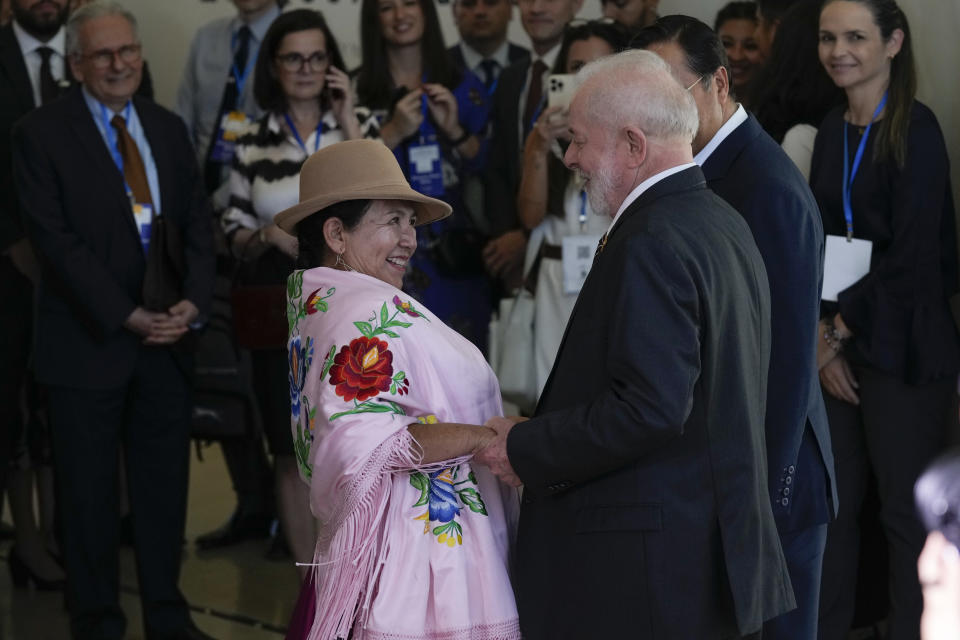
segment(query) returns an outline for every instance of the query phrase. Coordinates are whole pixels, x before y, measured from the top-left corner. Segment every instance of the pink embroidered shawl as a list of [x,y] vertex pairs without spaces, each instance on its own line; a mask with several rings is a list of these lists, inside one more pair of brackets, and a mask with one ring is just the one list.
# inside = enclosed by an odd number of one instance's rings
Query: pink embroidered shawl
[[320,268],[295,272],[288,281],[289,354],[293,437],[301,473],[311,486],[311,509],[322,524],[315,557],[316,616],[307,638],[317,640],[519,640],[520,633],[507,563],[518,511],[517,494],[482,468],[472,468],[466,458],[426,467],[417,463],[416,445],[406,428],[414,420],[479,424],[502,412],[498,383],[479,350],[393,286],[363,274]]

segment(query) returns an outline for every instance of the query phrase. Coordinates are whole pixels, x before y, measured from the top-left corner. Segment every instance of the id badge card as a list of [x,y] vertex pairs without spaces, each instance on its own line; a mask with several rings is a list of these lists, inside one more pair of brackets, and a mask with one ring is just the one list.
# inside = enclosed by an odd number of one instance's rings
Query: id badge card
[[578,294],[584,283],[592,265],[595,252],[601,237],[600,235],[576,235],[562,238],[562,255],[563,287],[565,295],[574,295]]
[[442,197],[445,193],[444,189],[442,163],[439,145],[435,142],[412,143],[408,149],[409,166],[411,187],[422,194],[433,197]]
[[211,161],[227,165],[232,162],[235,151],[236,141],[247,127],[248,119],[244,113],[239,111],[233,111],[223,114],[211,154]]
[[145,254],[148,253],[154,212],[152,204],[133,203],[133,213],[138,234]]
[[869,273],[872,250],[872,241],[854,238],[848,241],[845,236],[827,235],[825,244],[824,275],[822,297],[823,301],[837,301],[839,293],[852,285]]

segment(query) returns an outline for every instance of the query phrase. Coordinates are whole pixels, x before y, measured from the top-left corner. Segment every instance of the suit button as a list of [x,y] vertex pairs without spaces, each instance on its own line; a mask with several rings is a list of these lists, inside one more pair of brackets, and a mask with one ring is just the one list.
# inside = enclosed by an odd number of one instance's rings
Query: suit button
[[783,498],[781,501],[781,505],[785,507],[788,506],[789,502],[789,499],[787,498]]
[[788,473],[792,475],[793,474],[795,473],[795,467],[794,465],[790,465],[788,468]]
[[792,476],[789,476],[784,480],[785,484],[790,485],[792,482]]
[[783,495],[785,496],[789,496],[790,494],[790,488],[788,487],[783,489]]

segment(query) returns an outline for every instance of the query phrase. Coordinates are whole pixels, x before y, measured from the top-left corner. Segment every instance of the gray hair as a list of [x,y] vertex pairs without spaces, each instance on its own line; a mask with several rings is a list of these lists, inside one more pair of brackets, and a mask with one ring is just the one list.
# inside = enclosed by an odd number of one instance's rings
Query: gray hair
[[66,46],[66,54],[71,57],[80,54],[79,30],[87,21],[109,16],[118,16],[124,18],[130,24],[137,42],[139,42],[138,26],[135,15],[117,1],[96,1],[79,9],[71,15],[65,26]]
[[604,123],[613,130],[630,125],[640,128],[646,136],[654,139],[691,143],[697,132],[699,123],[697,107],[692,95],[674,78],[668,65],[657,54],[644,50],[631,50],[598,59],[584,66],[576,75],[577,93],[588,84],[591,91],[586,95],[586,114],[593,120]]

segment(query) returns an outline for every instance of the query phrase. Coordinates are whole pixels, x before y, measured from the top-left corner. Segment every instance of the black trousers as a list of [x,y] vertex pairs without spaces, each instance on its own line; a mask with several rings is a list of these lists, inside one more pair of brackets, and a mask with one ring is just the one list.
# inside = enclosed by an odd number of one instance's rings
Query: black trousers
[[50,387],[49,406],[60,513],[64,537],[63,553],[67,575],[67,601],[74,640],[108,640],[124,638],[126,621],[118,602],[118,553],[119,531],[118,456],[123,448],[135,543],[135,552],[146,635],[149,640],[173,634],[191,624],[186,603],[178,587],[185,520],[189,456],[190,387],[168,348],[141,347],[133,375],[122,388],[103,390]]
[[899,379],[867,367],[853,367],[859,386],[860,406],[855,406],[837,399],[824,392],[834,451],[839,498],[838,518],[829,525],[823,564],[819,637],[823,640],[841,640],[846,638],[854,616],[861,532],[859,523],[872,468],[875,475],[880,503],[880,521],[887,540],[889,563],[889,640],[914,640],[918,639],[922,598],[917,576],[917,560],[927,535],[916,515],[912,487],[924,468],[945,447],[946,427],[955,388],[955,379],[951,378],[922,386],[907,385]]
[[32,304],[32,289],[29,281],[14,268],[12,263],[7,257],[0,255],[0,332],[0,497],[2,497],[8,468],[13,459],[16,446],[21,437],[24,426],[23,414],[21,408],[21,396],[26,380],[31,343],[33,315]]

